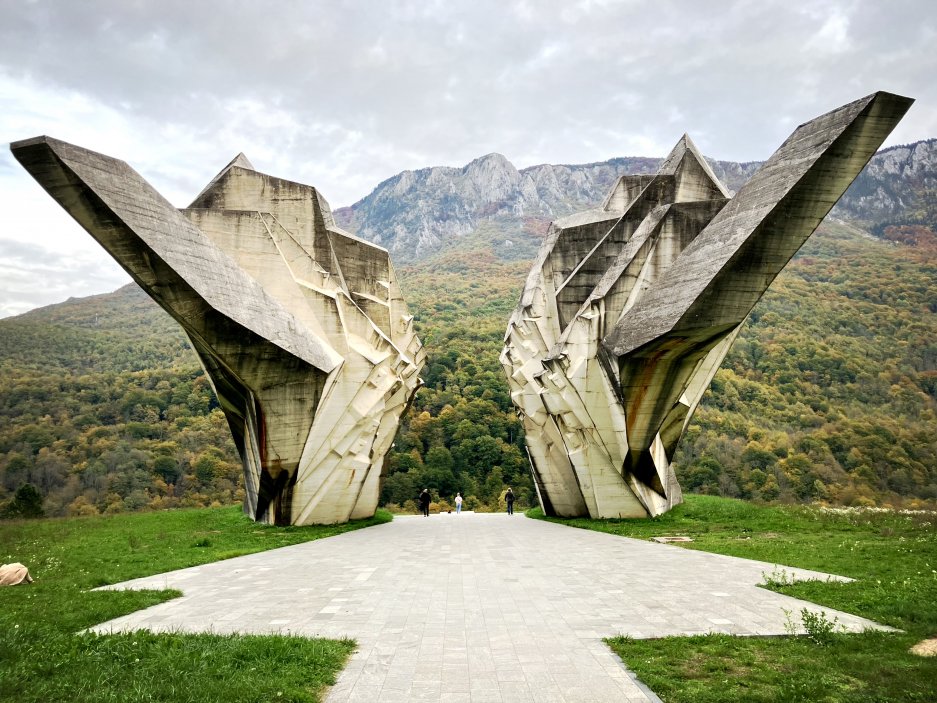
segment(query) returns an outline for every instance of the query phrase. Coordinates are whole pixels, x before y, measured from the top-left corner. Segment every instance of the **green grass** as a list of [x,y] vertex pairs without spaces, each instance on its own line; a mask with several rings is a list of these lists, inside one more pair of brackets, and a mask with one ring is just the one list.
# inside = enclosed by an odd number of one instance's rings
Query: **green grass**
[[851,583],[804,582],[787,585],[782,572],[768,588],[902,629],[902,633],[833,634],[820,644],[807,637],[741,638],[719,635],[638,640],[622,637],[609,640],[610,645],[643,681],[667,703],[713,703],[717,701],[814,701],[834,703],[937,702],[937,658],[924,658],[909,654],[908,649],[921,639],[937,637],[937,515],[888,512],[830,512],[811,507],[765,507],[734,500],[690,495],[685,503],[659,518],[648,520],[546,519],[537,508],[527,514],[572,526],[638,538],[685,535],[695,539],[685,547],[845,575],[857,580]]
[[236,508],[167,511],[86,518],[0,522],[0,561],[26,563],[37,582],[30,585],[0,589],[0,700],[47,702],[226,701],[317,701],[324,686],[331,684],[355,645],[352,641],[318,640],[284,636],[155,635],[145,632],[112,635],[76,634],[86,627],[177,597],[176,591],[89,592],[89,588],[329,536],[390,520],[390,514],[380,510],[375,517],[342,525],[279,528],[252,523]]

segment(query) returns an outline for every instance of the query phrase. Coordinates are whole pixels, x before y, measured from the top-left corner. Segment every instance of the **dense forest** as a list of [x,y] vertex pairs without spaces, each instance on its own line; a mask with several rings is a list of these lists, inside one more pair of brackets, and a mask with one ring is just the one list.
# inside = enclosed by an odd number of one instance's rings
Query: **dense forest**
[[[765,501],[821,501],[849,505],[937,507],[937,234],[923,226],[891,227],[880,240],[845,224],[828,222],[812,237],[755,308],[696,415],[674,461],[685,490]],[[175,323],[132,284],[112,294],[71,301],[0,321],[0,512],[5,515],[68,515],[231,503],[241,500],[240,467],[225,421],[193,353]],[[534,502],[521,426],[514,414],[498,360],[506,319],[513,308],[544,228],[540,220],[487,223],[441,252],[397,271],[429,356],[422,388],[403,423],[387,462],[382,502],[406,509],[424,486],[446,501],[461,490],[469,509],[497,509],[508,484],[524,503]]]

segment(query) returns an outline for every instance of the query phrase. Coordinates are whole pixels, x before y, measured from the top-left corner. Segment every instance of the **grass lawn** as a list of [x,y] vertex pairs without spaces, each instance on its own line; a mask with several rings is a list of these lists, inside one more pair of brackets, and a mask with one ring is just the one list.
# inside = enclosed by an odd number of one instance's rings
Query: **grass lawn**
[[909,648],[922,639],[937,637],[937,515],[860,511],[827,511],[812,507],[764,507],[735,500],[689,495],[685,504],[653,520],[550,519],[534,508],[528,515],[572,526],[638,538],[687,535],[695,540],[684,547],[845,575],[857,580],[847,584],[818,582],[784,583],[783,573],[767,588],[900,628],[904,633],[827,634],[822,622],[809,629],[815,637],[742,638],[719,635],[641,640],[619,637],[608,642],[634,672],[667,703],[709,703],[719,701],[802,701],[838,703],[937,702],[937,657],[924,658],[908,653]]
[[374,518],[336,526],[274,527],[253,523],[236,508],[181,510],[83,518],[0,522],[0,563],[21,562],[28,566],[36,583],[0,589],[0,701],[43,702],[232,701],[318,701],[322,688],[332,683],[355,645],[352,641],[316,640],[283,636],[157,635],[144,632],[111,635],[75,634],[84,628],[177,597],[177,591],[89,592],[93,587],[325,537],[391,520],[390,514],[380,510]]

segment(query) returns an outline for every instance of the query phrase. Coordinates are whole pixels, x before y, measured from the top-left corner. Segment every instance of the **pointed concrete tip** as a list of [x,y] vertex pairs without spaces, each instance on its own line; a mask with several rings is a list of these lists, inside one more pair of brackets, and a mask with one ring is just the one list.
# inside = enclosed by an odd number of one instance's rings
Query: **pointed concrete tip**
[[705,158],[689,135],[685,133],[682,138],[682,140],[687,149],[692,152],[698,156],[700,160],[705,160]]
[[688,133],[684,133],[677,141],[670,155],[672,155],[678,152],[689,151],[694,153],[695,155],[700,156],[698,149]]
[[199,200],[215,186],[222,178],[227,173],[233,168],[237,167],[252,171],[256,171],[243,152],[241,152],[236,156],[223,168],[214,177],[196,197],[189,206],[191,208],[197,207]]
[[243,168],[250,170],[256,170],[243,152],[240,152],[225,168],[225,169],[237,166]]

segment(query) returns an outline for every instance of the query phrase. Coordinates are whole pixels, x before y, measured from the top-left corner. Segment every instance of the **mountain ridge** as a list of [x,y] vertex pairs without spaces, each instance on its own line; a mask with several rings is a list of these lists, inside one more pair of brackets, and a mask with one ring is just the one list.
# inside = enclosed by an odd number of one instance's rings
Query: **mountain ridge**
[[[333,211],[338,225],[389,250],[396,262],[415,262],[476,229],[485,220],[504,221],[506,228],[521,229],[524,219],[545,222],[600,203],[620,174],[653,174],[663,159],[654,157],[615,157],[609,160],[579,164],[541,164],[518,169],[504,155],[494,152],[476,158],[461,167],[439,166],[404,171],[381,182],[369,195],[350,206]],[[889,225],[937,225],[937,138],[880,149],[831,213],[837,218],[855,220],[879,236]],[[764,162],[740,162],[706,159],[719,179],[735,193]]]

